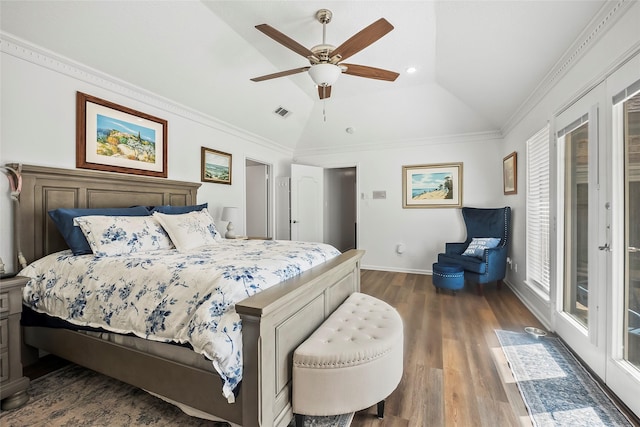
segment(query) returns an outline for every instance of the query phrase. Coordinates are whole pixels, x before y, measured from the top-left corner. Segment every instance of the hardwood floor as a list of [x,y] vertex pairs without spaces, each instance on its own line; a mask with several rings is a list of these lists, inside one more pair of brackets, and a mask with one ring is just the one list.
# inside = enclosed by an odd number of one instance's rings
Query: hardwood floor
[[[475,286],[468,286],[454,295],[450,292],[435,292],[430,276],[413,274],[362,270],[361,290],[387,302],[396,308],[403,318],[405,334],[404,374],[400,384],[386,401],[384,420],[377,419],[375,406],[355,414],[352,427],[489,426],[531,426],[524,404],[505,360],[495,333],[495,329],[522,331],[527,325],[545,329],[506,285],[499,292],[494,284],[485,286],[483,296],[477,295]],[[66,361],[50,356],[25,369],[25,374],[32,379],[63,366]]]
[[[379,298],[396,307],[405,322],[404,375],[397,389],[386,401],[385,416],[382,422],[375,417],[375,407],[356,413],[352,427],[381,426],[508,426],[531,425],[516,385],[502,378],[510,376],[508,368],[499,369],[502,358],[499,344],[494,329],[521,331],[527,326],[544,327],[506,286],[499,292],[494,284],[485,286],[483,296],[478,296],[475,288],[469,285],[454,296],[451,292],[436,293],[431,280],[432,276],[367,270],[362,272],[361,291]],[[500,357],[497,363],[495,353]]]

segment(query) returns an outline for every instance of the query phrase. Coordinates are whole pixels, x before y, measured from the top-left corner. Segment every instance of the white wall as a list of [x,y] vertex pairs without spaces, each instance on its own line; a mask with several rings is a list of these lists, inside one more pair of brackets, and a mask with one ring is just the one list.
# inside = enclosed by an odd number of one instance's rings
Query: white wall
[[[526,303],[531,310],[549,327],[552,323],[552,308],[550,302],[545,300],[526,286],[526,254],[525,250],[526,226],[525,208],[526,160],[526,140],[543,127],[547,122],[551,122],[551,132],[555,134],[554,118],[560,110],[577,99],[591,87],[603,81],[624,63],[636,69],[637,78],[640,78],[640,62],[637,57],[640,47],[640,2],[634,2],[626,13],[592,46],[587,46],[588,51],[575,64],[571,64],[566,74],[557,79],[547,92],[505,136],[505,143],[500,155],[504,156],[513,151],[518,151],[518,195],[504,196],[503,203],[511,205],[514,209],[513,228],[514,242],[511,253],[514,265],[518,265],[517,272],[513,269],[507,271],[507,281]],[[610,108],[610,101],[602,108]],[[634,55],[636,60],[628,62]]]
[[[432,263],[437,262],[437,254],[444,251],[445,242],[463,241],[466,235],[459,208],[402,209],[402,166],[406,165],[463,162],[463,205],[478,207],[495,207],[502,203],[502,141],[498,139],[488,139],[465,142],[456,142],[447,137],[447,143],[414,143],[409,146],[365,151],[295,156],[295,163],[315,165],[328,168],[341,166],[345,164],[358,164],[358,238],[357,247],[366,251],[362,264],[363,268],[421,273],[431,273]],[[372,191],[386,190],[386,199],[372,199]],[[396,246],[402,242],[407,248],[402,255],[396,253]]]
[[[10,162],[75,169],[75,102],[76,90],[168,120],[168,179],[200,182],[200,147],[204,146],[232,154],[232,185],[202,183],[198,193],[198,203],[208,202],[212,216],[217,220],[223,206],[237,206],[243,208],[245,204],[245,156],[273,165],[275,176],[288,175],[292,153],[272,150],[269,143],[244,132],[144,91],[96,72],[89,72],[80,66],[48,54],[31,45],[9,45],[3,40],[0,69],[2,90],[0,120],[0,165]],[[14,271],[11,219],[7,180],[2,177],[0,187],[0,256],[7,265],[7,271]],[[244,235],[244,221],[235,225],[237,234]],[[137,177],[132,175],[132,185]]]

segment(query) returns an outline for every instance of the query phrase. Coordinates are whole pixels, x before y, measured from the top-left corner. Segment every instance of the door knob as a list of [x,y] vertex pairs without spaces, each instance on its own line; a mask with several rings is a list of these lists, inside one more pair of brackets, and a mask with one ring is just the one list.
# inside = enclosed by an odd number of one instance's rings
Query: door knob
[[632,253],[636,253],[640,252],[640,248],[634,247],[628,247],[628,252]]

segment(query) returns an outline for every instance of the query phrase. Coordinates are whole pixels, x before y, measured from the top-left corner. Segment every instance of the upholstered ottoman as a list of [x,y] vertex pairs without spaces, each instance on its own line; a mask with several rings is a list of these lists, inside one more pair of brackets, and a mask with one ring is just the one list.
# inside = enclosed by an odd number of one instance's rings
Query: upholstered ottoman
[[403,322],[397,311],[387,303],[366,294],[354,293],[326,319],[316,331],[295,350],[293,358],[292,404],[297,426],[302,426],[303,415],[323,416],[350,413],[378,404],[378,417],[382,418],[384,409],[384,399],[394,391],[401,379],[403,370]]
[[454,264],[434,263],[432,267],[433,271],[432,280],[437,292],[442,288],[454,291],[464,288],[464,270],[462,266]]

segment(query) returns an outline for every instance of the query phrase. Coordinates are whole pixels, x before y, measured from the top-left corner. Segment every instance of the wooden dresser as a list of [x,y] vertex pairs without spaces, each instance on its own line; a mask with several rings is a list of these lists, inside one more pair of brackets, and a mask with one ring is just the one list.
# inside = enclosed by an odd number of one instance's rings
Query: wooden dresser
[[22,308],[22,290],[29,278],[16,276],[11,278],[0,279],[0,398],[2,402],[2,409],[7,410],[16,408],[27,402],[29,397],[26,391],[29,385],[29,379],[23,375],[21,356],[21,334],[20,323]]

